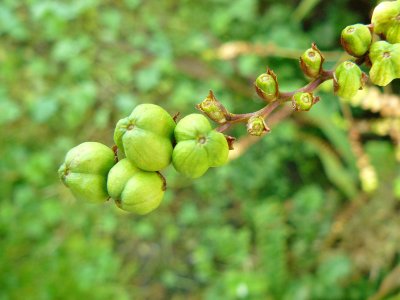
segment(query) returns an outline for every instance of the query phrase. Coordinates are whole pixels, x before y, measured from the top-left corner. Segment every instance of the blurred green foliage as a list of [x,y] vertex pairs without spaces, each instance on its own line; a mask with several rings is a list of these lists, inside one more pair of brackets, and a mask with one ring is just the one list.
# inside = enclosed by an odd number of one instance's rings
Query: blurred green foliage
[[[209,171],[203,178],[193,181],[183,178],[170,167],[166,172],[169,188],[164,202],[156,212],[144,217],[120,213],[112,203],[96,206],[77,202],[58,179],[56,171],[68,149],[86,140],[99,141],[111,146],[114,123],[127,115],[139,103],[149,102],[160,104],[171,112],[191,113],[212,88],[219,99],[233,112],[250,112],[263,106],[251,89],[252,82],[268,65],[277,73],[282,90],[296,89],[306,83],[295,60],[275,55],[265,57],[249,54],[228,61],[215,59],[210,53],[223,43],[238,40],[257,43],[270,43],[289,49],[306,49],[315,40],[322,51],[339,49],[338,37],[343,27],[358,22],[367,23],[374,1],[335,0],[331,1],[219,0],[198,1],[88,0],[1,0],[0,5],[0,188],[2,195],[0,206],[0,299],[323,299],[366,299],[380,291],[379,300],[389,295],[394,299],[400,298],[399,283],[390,285],[390,275],[400,263],[399,168],[390,139],[371,137],[364,140],[365,148],[377,170],[380,184],[375,194],[367,195],[361,191],[355,160],[340,112],[339,100],[330,92],[321,92],[322,101],[308,114],[297,115],[273,126],[272,132],[227,166]],[[244,126],[237,126],[229,134],[239,137],[245,135]],[[390,290],[381,292],[379,285],[389,282]]]

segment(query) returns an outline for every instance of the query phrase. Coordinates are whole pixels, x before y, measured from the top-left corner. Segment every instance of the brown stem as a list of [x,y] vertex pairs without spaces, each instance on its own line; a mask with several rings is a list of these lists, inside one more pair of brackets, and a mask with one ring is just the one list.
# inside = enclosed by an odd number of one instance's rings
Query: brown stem
[[118,147],[117,145],[113,145],[112,148],[113,153],[114,151],[114,159],[115,163],[118,163],[119,159],[118,158]]
[[165,191],[167,188],[167,183],[165,177],[161,174],[162,173],[158,171],[156,172],[157,174],[161,179],[163,184],[162,187],[162,191]]
[[272,113],[276,109],[281,105],[286,102],[290,100],[295,93],[300,92],[312,92],[320,85],[324,82],[328,80],[333,78],[333,71],[323,71],[319,77],[315,79],[305,86],[294,91],[290,92],[280,93],[278,98],[274,101],[269,103],[261,109],[255,112],[248,113],[242,114],[231,114],[229,120],[218,127],[216,130],[220,132],[223,132],[229,129],[233,124],[246,122],[253,116],[263,116],[264,119]]

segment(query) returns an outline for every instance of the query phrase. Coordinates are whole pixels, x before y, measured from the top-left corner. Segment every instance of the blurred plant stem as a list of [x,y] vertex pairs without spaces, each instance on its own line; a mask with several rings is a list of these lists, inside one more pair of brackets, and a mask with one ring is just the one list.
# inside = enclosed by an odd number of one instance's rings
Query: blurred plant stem
[[400,287],[400,266],[395,267],[390,273],[386,275],[381,284],[377,293],[376,293],[367,299],[369,300],[379,300],[384,298],[389,294]]
[[323,83],[328,80],[333,78],[333,71],[323,71],[320,76],[315,79],[308,84],[303,87],[290,92],[284,92],[280,93],[277,99],[269,103],[261,109],[257,111],[249,113],[237,114],[230,114],[226,122],[220,125],[216,130],[220,132],[223,132],[227,130],[234,124],[246,122],[253,116],[260,116],[266,119],[273,111],[286,102],[292,100],[293,95],[299,92],[308,93],[312,93],[316,89]]
[[[292,49],[281,47],[273,43],[264,44],[252,43],[241,41],[235,41],[222,44],[222,45],[217,48],[204,52],[203,57],[208,60],[215,59],[230,60],[242,55],[247,55],[251,54],[260,56],[264,57],[268,56],[285,58],[292,59],[298,59],[304,52],[304,50],[296,49]],[[324,52],[325,61],[335,61],[342,60],[343,52],[341,51],[328,51]],[[351,58],[346,54],[345,59]]]
[[321,0],[304,0],[300,2],[300,3],[293,14],[293,19],[298,22],[301,22],[304,18],[308,16],[308,15],[313,9],[320,1]]
[[[236,142],[234,144],[234,149],[229,152],[229,160],[234,160],[238,158],[245,153],[251,146],[255,144],[261,140],[260,137],[253,136],[249,135],[247,135],[240,139]],[[270,116],[269,121],[269,125],[273,125],[278,123],[289,116],[289,115],[293,113],[293,109],[289,106],[284,106],[283,108],[278,111],[277,111]],[[266,134],[265,132],[264,135]]]
[[365,152],[361,140],[361,135],[358,130],[357,126],[354,125],[354,121],[351,110],[348,104],[341,101],[341,107],[343,115],[346,120],[348,124],[348,135],[351,147],[354,154],[357,159],[357,165],[359,172],[359,176],[361,183],[362,188],[365,192],[370,193],[376,190],[378,186],[378,181],[375,169],[371,164],[368,156]]

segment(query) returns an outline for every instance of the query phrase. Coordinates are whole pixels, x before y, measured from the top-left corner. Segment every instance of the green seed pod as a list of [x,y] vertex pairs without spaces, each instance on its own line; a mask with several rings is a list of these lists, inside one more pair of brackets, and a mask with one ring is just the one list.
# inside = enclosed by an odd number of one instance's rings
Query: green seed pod
[[314,97],[312,93],[311,93],[298,92],[293,95],[292,99],[292,103],[293,107],[296,111],[309,111],[311,108],[319,99],[318,97]]
[[109,148],[101,143],[93,142],[85,142],[71,149],[66,155],[64,163],[60,167],[58,171],[59,176],[62,181],[71,191],[77,199],[97,203],[106,201],[108,198],[106,183],[107,174],[111,168],[115,163],[114,152]]
[[363,74],[360,68],[354,63],[350,61],[345,61],[338,66],[335,71],[334,76],[334,89],[336,94],[341,97],[347,99],[351,99],[357,94],[358,90],[362,89],[364,80]]
[[150,172],[144,171],[138,168],[131,162],[127,159],[121,159],[110,171],[108,175],[107,186],[109,195],[115,200],[118,207],[126,211],[132,212],[143,215],[149,213],[158,207],[163,199],[165,188],[165,182],[161,174],[154,172]]
[[261,116],[253,116],[248,120],[247,125],[247,130],[250,135],[256,136],[260,136],[265,133],[269,132],[270,130],[266,124],[263,117]]
[[173,151],[172,160],[174,166],[177,171],[191,178],[197,178],[201,176],[211,167],[223,166],[227,162],[229,150],[228,143],[224,135],[212,129],[210,124],[205,116],[198,114],[190,114],[179,121],[175,129],[175,138],[177,143]]
[[322,67],[324,60],[324,58],[319,50],[315,44],[312,44],[312,47],[305,51],[301,57],[300,58],[300,66],[302,70],[305,75],[311,78],[315,78],[319,76],[322,71]]
[[174,120],[164,109],[157,105],[151,104],[141,104],[134,109],[130,116],[121,120],[117,123],[114,135],[114,140],[118,147],[125,155],[132,162],[141,169],[148,171],[158,171],[168,166],[171,161],[171,157],[173,149],[172,143],[175,124]]
[[400,43],[394,44],[387,43],[386,41],[379,41],[372,44],[369,55],[370,60],[372,64],[369,74],[372,82],[377,85],[381,86],[385,86],[389,84],[393,79],[400,78]]
[[215,97],[212,91],[210,90],[208,96],[199,104],[195,107],[204,113],[212,120],[220,124],[225,123],[228,119],[230,114],[229,113],[226,109]]
[[383,35],[387,41],[393,44],[400,43],[400,0],[395,1],[386,1],[382,2],[377,6],[375,8],[371,19],[375,33]]
[[269,102],[276,100],[279,94],[279,88],[276,75],[275,75],[273,71],[268,68],[266,73],[264,73],[258,76],[254,84],[255,86],[256,91],[260,97]]
[[351,55],[357,57],[361,57],[367,53],[372,42],[372,36],[371,32],[367,26],[362,24],[353,24],[355,25],[348,26],[342,31],[341,36],[341,43],[344,49]]

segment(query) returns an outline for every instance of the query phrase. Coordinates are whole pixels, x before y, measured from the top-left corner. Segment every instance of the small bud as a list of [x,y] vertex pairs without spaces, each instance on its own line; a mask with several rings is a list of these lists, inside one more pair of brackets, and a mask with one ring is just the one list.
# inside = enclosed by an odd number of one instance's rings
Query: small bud
[[322,71],[322,66],[324,61],[324,57],[323,56],[317,47],[316,44],[313,43],[311,48],[310,48],[304,52],[302,56],[300,58],[300,66],[304,74],[309,77],[314,78],[318,77],[318,76]]
[[388,42],[392,43],[392,44],[400,42],[400,0],[395,1],[386,1],[382,2],[377,6],[375,8],[371,20],[374,27],[374,31],[376,34],[380,34],[384,36]]
[[385,41],[379,41],[372,44],[370,51],[369,56],[372,66],[369,74],[372,82],[377,85],[381,86],[385,86],[389,84],[393,79],[400,78],[400,43],[396,44],[391,44]]
[[279,94],[279,88],[276,76],[272,70],[268,68],[266,73],[264,73],[258,76],[254,84],[257,93],[260,97],[269,102],[276,100]]
[[358,90],[362,89],[366,79],[366,75],[362,73],[361,69],[354,63],[350,61],[345,61],[338,66],[335,71],[334,76],[334,90],[337,95],[343,98],[347,99],[351,99],[357,94]]
[[270,129],[266,124],[263,117],[261,116],[252,116],[248,121],[247,126],[247,130],[250,135],[256,136],[260,136],[265,133],[267,133],[271,130]]
[[212,120],[220,124],[227,122],[229,119],[230,114],[229,113],[226,109],[215,97],[212,91],[210,90],[208,95],[200,104],[196,105],[196,108],[203,112],[205,114]]
[[341,43],[344,49],[351,55],[357,57],[361,57],[367,53],[371,44],[372,40],[372,35],[370,30],[367,25],[359,24],[353,24],[355,25],[348,26],[342,31],[341,36]]
[[294,110],[299,111],[309,111],[312,106],[319,101],[319,97],[314,97],[312,93],[309,93],[299,92],[294,94],[292,99],[292,103]]

